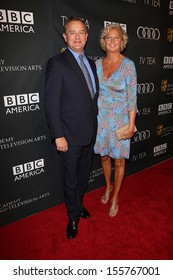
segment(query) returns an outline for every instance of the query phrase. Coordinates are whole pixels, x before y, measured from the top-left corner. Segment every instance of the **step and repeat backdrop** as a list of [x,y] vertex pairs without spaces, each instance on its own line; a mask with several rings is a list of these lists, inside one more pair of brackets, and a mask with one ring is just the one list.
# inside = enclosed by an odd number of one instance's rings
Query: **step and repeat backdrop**
[[[163,0],[94,0],[90,1],[76,0],[0,0],[0,7],[0,151],[0,225],[5,225],[63,202],[63,194],[61,172],[59,161],[59,156],[49,134],[43,104],[45,70],[47,61],[50,57],[62,51],[66,45],[62,38],[63,26],[68,16],[73,15],[79,16],[84,19],[88,27],[89,37],[86,49],[87,55],[95,61],[104,55],[99,44],[100,31],[106,25],[113,22],[119,22],[127,32],[129,37],[129,43],[124,54],[135,62],[138,78],[138,115],[136,120],[137,132],[131,142],[131,155],[126,164],[126,176],[133,174],[173,156],[173,30],[173,1]],[[88,191],[104,186],[104,179],[99,156],[95,155],[89,183]]]

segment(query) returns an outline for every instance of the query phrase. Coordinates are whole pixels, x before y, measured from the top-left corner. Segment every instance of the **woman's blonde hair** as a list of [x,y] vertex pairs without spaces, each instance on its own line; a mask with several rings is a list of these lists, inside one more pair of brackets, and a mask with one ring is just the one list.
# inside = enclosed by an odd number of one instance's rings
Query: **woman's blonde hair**
[[125,32],[120,24],[116,23],[112,24],[110,24],[103,28],[105,29],[101,30],[100,43],[102,50],[106,51],[104,41],[106,37],[108,32],[113,29],[119,30],[118,31],[120,34],[122,38],[122,42],[120,50],[121,52],[126,48],[128,41],[128,36],[126,32]]

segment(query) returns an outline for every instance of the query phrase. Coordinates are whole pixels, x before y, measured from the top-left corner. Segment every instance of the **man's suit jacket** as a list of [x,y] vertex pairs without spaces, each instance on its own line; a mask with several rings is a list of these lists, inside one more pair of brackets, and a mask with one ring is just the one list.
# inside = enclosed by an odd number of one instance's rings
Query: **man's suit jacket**
[[57,55],[49,59],[46,70],[45,89],[45,107],[48,123],[52,138],[65,137],[69,145],[74,146],[87,146],[96,135],[97,125],[97,116],[98,110],[97,106],[98,90],[99,86],[95,63],[90,59],[88,59],[95,78],[96,88],[96,92],[94,98],[92,99],[84,76],[81,69],[73,55],[68,49],[62,53]]

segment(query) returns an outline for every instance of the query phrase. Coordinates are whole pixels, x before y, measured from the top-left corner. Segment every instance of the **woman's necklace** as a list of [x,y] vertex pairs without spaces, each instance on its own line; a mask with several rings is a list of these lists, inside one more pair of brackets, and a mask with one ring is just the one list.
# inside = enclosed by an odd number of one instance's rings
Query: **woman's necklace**
[[[117,63],[118,65],[120,61],[119,57],[117,60],[113,61],[112,61],[109,63],[105,63],[105,67],[108,71],[109,70],[113,67],[116,67]],[[105,62],[106,62],[106,61],[105,60]]]
[[116,61],[115,63],[111,63],[106,66],[106,67],[108,70],[112,68],[114,65],[115,67]]

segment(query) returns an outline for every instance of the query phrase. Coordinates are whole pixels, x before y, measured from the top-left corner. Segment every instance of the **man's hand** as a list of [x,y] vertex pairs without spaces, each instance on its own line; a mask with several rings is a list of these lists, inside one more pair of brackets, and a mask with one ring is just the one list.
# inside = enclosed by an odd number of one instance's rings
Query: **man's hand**
[[68,144],[65,137],[59,137],[61,138],[56,138],[55,141],[56,147],[58,151],[65,152],[68,150]]

